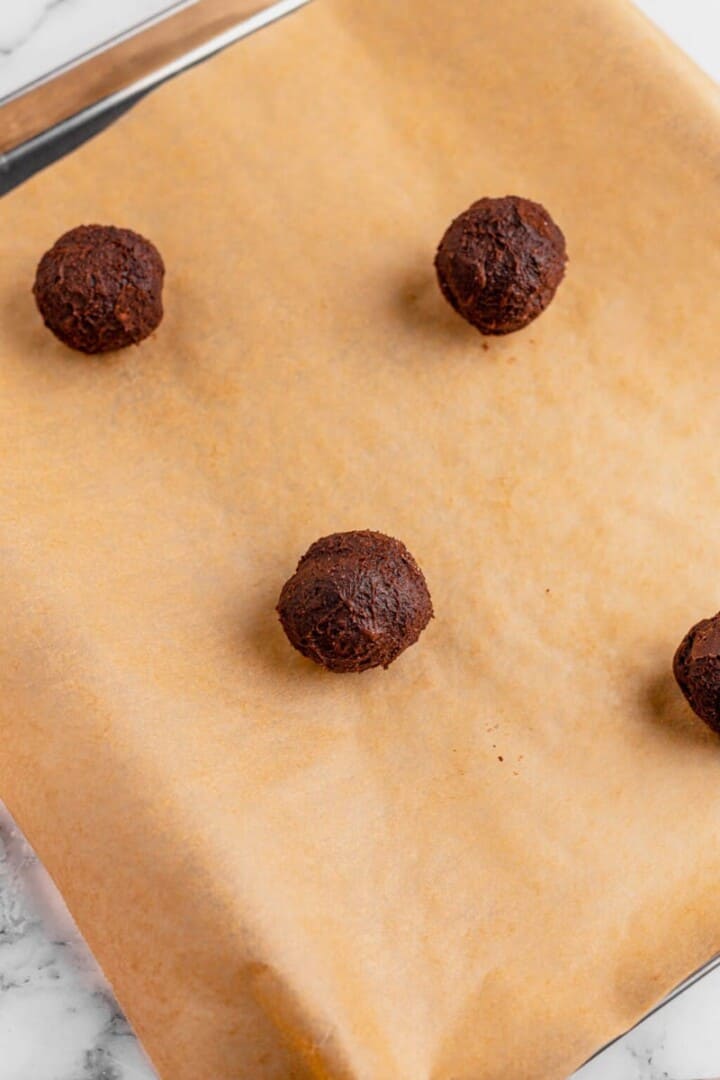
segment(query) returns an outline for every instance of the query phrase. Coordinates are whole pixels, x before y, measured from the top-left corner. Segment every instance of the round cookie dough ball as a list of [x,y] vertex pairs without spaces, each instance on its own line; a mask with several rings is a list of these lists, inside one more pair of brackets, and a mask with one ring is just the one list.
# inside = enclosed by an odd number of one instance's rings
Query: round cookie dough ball
[[720,612],[711,618],[700,621],[688,631],[676,652],[673,667],[675,677],[692,710],[711,728],[720,734]]
[[74,228],[62,235],[40,260],[33,290],[38,308],[47,327],[64,343],[74,349],[90,354],[116,350],[141,341],[156,329],[163,317],[162,290],[165,270],[162,258],[153,243],[131,230],[112,226],[88,225]]
[[564,236],[547,211],[538,203],[516,196],[483,198],[474,203],[449,226],[438,248],[435,265],[440,287],[445,297],[455,310],[482,333],[488,335],[506,334],[523,328],[538,316],[550,303],[563,276],[567,259]]
[[335,672],[359,672],[379,666],[386,668],[408,647],[414,644],[433,616],[431,599],[424,576],[407,548],[399,541],[381,533],[366,530],[333,534],[315,542],[301,559],[295,573],[283,587],[277,609],[284,629],[292,645],[305,656]]

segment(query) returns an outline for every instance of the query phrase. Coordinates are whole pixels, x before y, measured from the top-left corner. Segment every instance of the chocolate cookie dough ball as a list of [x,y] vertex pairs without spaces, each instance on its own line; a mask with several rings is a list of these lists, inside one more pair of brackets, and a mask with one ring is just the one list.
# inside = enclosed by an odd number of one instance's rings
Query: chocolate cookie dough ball
[[692,709],[710,728],[720,734],[720,612],[711,618],[700,621],[688,631],[675,654],[673,667],[676,680]]
[[374,531],[353,531],[331,535],[315,542],[299,562],[296,572],[283,587],[277,609],[284,629],[292,645],[305,656],[335,672],[359,672],[379,666],[386,668],[407,648],[415,643],[433,615],[431,599],[424,576],[412,556],[400,541]]
[[38,308],[47,327],[64,343],[74,349],[90,354],[116,350],[141,341],[156,329],[163,316],[162,291],[165,268],[160,254],[151,242],[133,231],[112,226],[89,225],[76,227],[60,237],[39,263],[33,290]]
[[500,198],[481,198],[451,223],[439,246],[434,260],[441,291],[455,310],[485,335],[507,334],[525,327],[549,305],[564,274],[567,257],[564,236],[547,211],[538,203],[514,195]]

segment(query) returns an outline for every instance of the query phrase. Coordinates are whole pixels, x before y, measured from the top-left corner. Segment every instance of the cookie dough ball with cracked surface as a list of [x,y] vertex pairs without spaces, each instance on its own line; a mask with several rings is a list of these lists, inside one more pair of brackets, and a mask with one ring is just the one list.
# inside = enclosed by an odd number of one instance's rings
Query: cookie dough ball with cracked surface
[[423,573],[403,543],[382,533],[365,530],[333,534],[316,541],[301,559],[295,573],[284,585],[278,602],[278,611],[282,625],[292,645],[306,657],[334,672],[360,672],[379,666],[386,668],[406,649],[416,641],[434,615],[430,595]]
[[74,349],[90,354],[103,353],[139,343],[156,329],[163,317],[162,292],[165,269],[162,257],[150,241],[129,229],[98,225],[83,225],[72,229],[60,237],[41,259],[38,266],[33,290],[38,308],[47,327],[65,344]]
[[521,329],[542,313],[551,301],[564,275],[567,258],[564,235],[547,211],[538,203],[516,196],[507,196],[500,198],[481,198],[452,222],[443,237],[436,254],[435,263],[439,284],[444,296],[457,312],[482,333],[488,335],[502,335]]

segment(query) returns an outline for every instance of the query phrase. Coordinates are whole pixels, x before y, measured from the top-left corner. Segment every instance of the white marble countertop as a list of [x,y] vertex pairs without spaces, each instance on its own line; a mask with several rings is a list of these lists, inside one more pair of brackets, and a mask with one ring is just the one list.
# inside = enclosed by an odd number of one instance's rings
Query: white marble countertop
[[[153,1080],[155,1076],[52,884],[0,803],[0,1080]],[[161,17],[192,0],[0,0],[0,100],[148,21]],[[720,971],[719,967],[580,1070],[576,1080],[701,1080],[720,1076]],[[720,0],[636,0],[637,4],[683,47],[712,76],[720,81]]]

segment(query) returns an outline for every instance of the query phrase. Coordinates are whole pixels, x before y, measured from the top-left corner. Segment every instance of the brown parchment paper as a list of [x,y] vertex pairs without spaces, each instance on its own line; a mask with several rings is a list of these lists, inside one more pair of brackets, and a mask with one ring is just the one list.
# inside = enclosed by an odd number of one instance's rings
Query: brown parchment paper
[[[720,607],[719,117],[712,87],[624,5],[573,0],[417,0],[413,3],[322,0],[160,91],[109,132],[0,203],[0,530],[1,690],[0,791],[48,865],[162,1074],[171,1080],[319,1077],[376,1080],[560,1079],[720,947],[720,746],[685,708],[669,676],[672,651],[689,624]],[[320,671],[289,649],[272,611],[282,582],[316,536],[359,526],[402,537],[426,571],[438,616],[418,644],[388,671],[339,678]],[[444,305],[432,277],[433,248],[450,218],[478,195],[514,192],[546,202],[566,232],[571,259],[567,279],[549,311],[523,333],[485,343]],[[37,258],[64,228],[86,221],[124,223],[152,236],[167,259],[166,320],[151,342],[103,361],[65,351],[41,326],[29,291]]]

